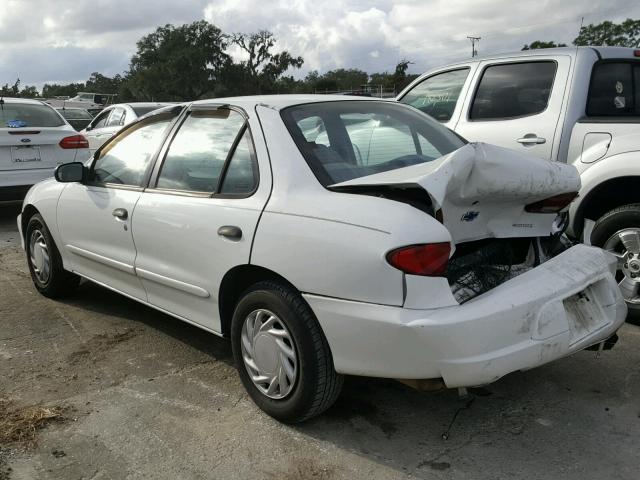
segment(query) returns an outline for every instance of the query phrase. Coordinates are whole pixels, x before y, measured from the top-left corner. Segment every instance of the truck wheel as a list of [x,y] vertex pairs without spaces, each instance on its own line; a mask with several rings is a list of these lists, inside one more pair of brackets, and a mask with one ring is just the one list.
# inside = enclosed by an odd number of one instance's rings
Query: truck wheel
[[41,294],[50,298],[59,298],[72,292],[78,286],[80,278],[76,275],[63,269],[61,256],[41,215],[35,214],[29,220],[26,230],[25,244],[29,269],[35,287]]
[[640,325],[640,204],[630,204],[613,209],[598,219],[594,226],[591,236],[591,244],[602,248],[611,252],[617,256],[618,260],[616,279],[619,283],[620,288],[628,307],[628,322]]
[[231,334],[233,354],[242,382],[254,402],[269,415],[283,422],[296,423],[320,414],[334,403],[342,388],[343,377],[335,372],[331,353],[328,343],[314,314],[298,292],[281,284],[272,282],[260,282],[246,292],[237,304],[232,321]]

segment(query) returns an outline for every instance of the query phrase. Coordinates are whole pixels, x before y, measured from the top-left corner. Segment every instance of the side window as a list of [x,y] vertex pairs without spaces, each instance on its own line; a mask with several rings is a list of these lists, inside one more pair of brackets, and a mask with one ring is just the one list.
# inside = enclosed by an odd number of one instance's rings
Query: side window
[[243,116],[236,112],[226,109],[207,111],[192,111],[180,128],[173,139],[165,157],[157,182],[157,188],[181,190],[212,193],[216,192],[223,168],[234,142],[245,122]]
[[401,102],[415,107],[428,114],[440,122],[446,122],[450,120],[453,114],[463,86],[470,70],[469,68],[464,68],[434,75],[426,79],[417,85],[400,100]]
[[100,183],[110,183],[134,186],[141,186],[152,158],[162,142],[163,135],[170,124],[173,117],[168,115],[160,115],[136,124],[119,135],[101,151],[100,157],[95,161],[93,168],[93,181]]
[[593,69],[586,110],[588,116],[607,116],[640,115],[640,64],[629,62],[603,62],[595,65]]
[[258,171],[255,154],[254,156],[249,130],[245,128],[245,131],[236,147],[225,174],[220,192],[224,194],[248,194],[253,192],[256,188],[258,184]]
[[546,109],[551,92],[557,66],[554,61],[540,61],[536,62],[514,63],[489,66],[484,70],[471,107],[469,118],[473,120],[501,120],[532,115],[542,112]]
[[125,116],[125,110],[122,108],[115,108],[109,118],[106,125],[109,126],[119,126],[123,124],[124,114]]
[[93,129],[102,128],[106,126],[107,122],[108,119],[112,111],[113,110],[102,111],[99,115],[97,115],[92,123],[92,124],[91,128]]

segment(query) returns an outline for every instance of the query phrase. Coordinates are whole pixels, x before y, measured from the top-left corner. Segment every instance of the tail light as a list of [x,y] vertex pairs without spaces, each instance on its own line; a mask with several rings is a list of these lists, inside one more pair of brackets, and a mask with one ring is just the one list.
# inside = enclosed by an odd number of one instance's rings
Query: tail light
[[578,196],[578,192],[570,192],[551,197],[525,206],[525,211],[532,213],[558,213],[566,207]]
[[71,136],[65,137],[59,142],[59,146],[64,149],[74,149],[89,148],[89,144],[86,138],[82,135],[75,135]]
[[386,255],[387,261],[394,267],[408,274],[427,276],[443,276],[447,269],[451,248],[450,243],[446,242],[442,243],[438,243],[414,245],[402,247],[391,251]]

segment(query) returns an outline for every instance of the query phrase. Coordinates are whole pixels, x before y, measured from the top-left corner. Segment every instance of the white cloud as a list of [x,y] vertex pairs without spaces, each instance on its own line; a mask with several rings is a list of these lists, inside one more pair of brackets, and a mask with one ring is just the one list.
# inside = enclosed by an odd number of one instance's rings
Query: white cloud
[[3,0],[0,12],[0,83],[12,82],[18,74],[24,83],[41,85],[47,81],[84,81],[92,71],[98,71],[110,75],[124,71],[140,37],[165,23],[181,24],[205,18],[227,32],[253,32],[264,28],[272,31],[278,39],[277,46],[306,59],[301,75],[312,69],[324,71],[334,68],[359,68],[370,72],[392,71],[399,60],[406,58],[414,62],[410,71],[418,72],[435,65],[469,56],[470,44],[466,37],[471,34],[483,37],[478,46],[480,54],[519,49],[526,43],[539,39],[570,43],[577,33],[581,16],[585,16],[585,23],[596,23],[606,19],[640,18],[640,4],[635,0],[544,0],[535,3],[506,0],[337,0],[329,2],[313,0],[50,0]]

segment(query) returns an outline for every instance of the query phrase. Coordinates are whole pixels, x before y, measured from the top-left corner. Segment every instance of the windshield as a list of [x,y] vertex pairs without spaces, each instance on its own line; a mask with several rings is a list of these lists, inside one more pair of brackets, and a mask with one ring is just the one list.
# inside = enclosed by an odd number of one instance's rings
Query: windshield
[[57,109],[62,114],[65,119],[86,119],[90,120],[93,118],[90,113],[86,110],[80,109]]
[[377,101],[339,101],[303,105],[286,108],[281,112],[284,122],[305,159],[320,182],[326,186],[369,175],[432,161],[463,146],[464,141],[448,129],[416,109],[396,103]]
[[131,107],[134,111],[138,117],[140,117],[148,113],[163,107],[165,105],[152,105],[150,106],[131,106]]
[[52,107],[41,104],[13,103],[4,102],[0,108],[0,128],[42,127],[56,127],[65,125],[65,123]]

